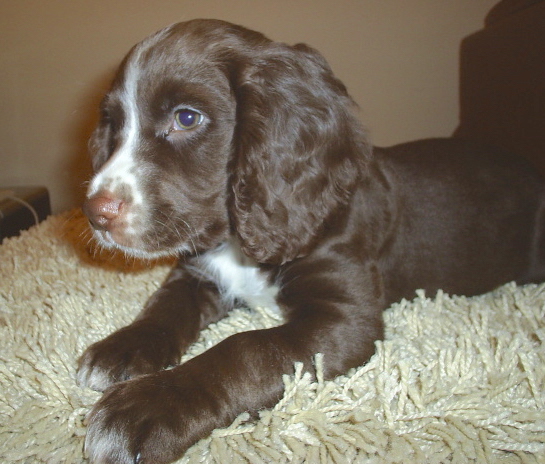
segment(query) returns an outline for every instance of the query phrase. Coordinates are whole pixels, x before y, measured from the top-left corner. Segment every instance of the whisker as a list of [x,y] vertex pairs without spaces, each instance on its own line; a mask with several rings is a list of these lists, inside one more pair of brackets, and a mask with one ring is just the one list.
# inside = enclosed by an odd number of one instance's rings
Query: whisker
[[[193,239],[193,235],[197,235],[196,231],[187,221],[182,218],[178,216],[174,219],[175,211],[171,210],[169,215],[165,211],[157,209],[156,212],[162,215],[165,219],[165,221],[160,221],[157,217],[154,221],[164,227],[169,231],[173,233],[182,241],[189,241],[190,244],[193,250],[194,254],[198,256],[198,251],[195,243]],[[177,222],[184,226],[186,232],[185,237],[182,233],[177,226]]]

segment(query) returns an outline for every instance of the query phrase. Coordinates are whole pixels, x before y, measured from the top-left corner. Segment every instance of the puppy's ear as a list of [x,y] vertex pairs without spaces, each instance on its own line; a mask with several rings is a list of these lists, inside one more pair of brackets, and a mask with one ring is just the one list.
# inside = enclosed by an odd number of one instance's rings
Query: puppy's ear
[[119,122],[122,118],[120,114],[115,114],[116,118],[112,116],[113,112],[110,103],[110,91],[104,97],[101,102],[99,110],[99,121],[90,138],[88,144],[89,151],[91,155],[93,169],[96,172],[105,164],[112,154],[117,143],[115,139],[119,130]]
[[364,173],[370,152],[362,127],[353,113],[354,104],[342,83],[336,79],[322,56],[314,50],[304,45],[289,46],[276,43],[271,43],[255,51],[258,57],[242,65],[234,87],[237,101],[237,117],[232,164],[230,211],[233,229],[238,235],[243,251],[260,263],[281,264],[307,254],[321,233],[325,221],[348,202],[357,183]]
[[97,172],[107,160],[111,153],[110,139],[111,139],[110,127],[101,120],[98,125],[94,130],[88,142],[88,148],[91,155],[92,166],[94,171]]

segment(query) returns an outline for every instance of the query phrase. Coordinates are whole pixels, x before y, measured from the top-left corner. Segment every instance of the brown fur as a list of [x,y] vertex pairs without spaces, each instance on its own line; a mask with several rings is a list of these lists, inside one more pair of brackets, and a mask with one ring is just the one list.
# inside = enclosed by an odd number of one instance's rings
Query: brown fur
[[[94,463],[168,463],[180,457],[188,447],[217,427],[228,425],[238,414],[272,406],[282,395],[282,374],[292,372],[294,362],[301,361],[312,371],[312,355],[324,352],[325,374],[331,378],[367,361],[374,351],[374,341],[383,337],[382,310],[401,297],[411,298],[417,288],[467,294],[482,293],[510,280],[525,282],[543,279],[543,183],[522,160],[461,140],[426,140],[388,148],[370,148],[343,83],[335,78],[321,54],[304,45],[289,46],[270,41],[260,34],[224,22],[199,20],[176,25],[144,43],[140,64],[144,77],[139,84],[140,142],[133,155],[146,174],[139,177],[138,188],[146,200],[143,205],[136,204],[129,188],[104,187],[89,198],[84,208],[98,232],[111,234],[118,244],[145,254],[172,253],[188,248],[167,280],[134,323],[90,347],[80,360],[79,382],[107,390],[90,415],[87,448]],[[235,301],[227,301],[223,287],[196,268],[231,236],[235,237],[243,253],[278,290],[275,300],[288,322],[273,329],[236,334],[191,361],[169,370],[203,327],[223,317]],[[125,119],[121,106],[126,60],[103,104],[101,122],[92,139],[95,168],[100,171],[116,153]],[[165,128],[178,104],[197,106],[207,117],[207,124],[190,133],[165,133]],[[132,219],[137,233],[132,236],[126,223]]]

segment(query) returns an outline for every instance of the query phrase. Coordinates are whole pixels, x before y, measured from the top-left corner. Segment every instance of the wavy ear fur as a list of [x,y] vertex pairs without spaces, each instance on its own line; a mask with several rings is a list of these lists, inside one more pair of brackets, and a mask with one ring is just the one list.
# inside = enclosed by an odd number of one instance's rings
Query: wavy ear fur
[[348,201],[365,170],[370,154],[362,126],[353,113],[354,104],[343,85],[334,75],[323,57],[316,51],[305,45],[290,46],[273,42],[260,43],[239,70],[235,87],[237,103],[237,116],[231,185],[230,211],[232,224],[245,253],[261,263],[282,264],[308,253],[321,233],[325,221]]
[[88,145],[89,150],[92,156],[91,159],[94,172],[97,172],[107,160],[111,153],[108,144],[108,140],[110,137],[110,128],[106,125],[99,123],[99,125],[93,132],[89,140]]

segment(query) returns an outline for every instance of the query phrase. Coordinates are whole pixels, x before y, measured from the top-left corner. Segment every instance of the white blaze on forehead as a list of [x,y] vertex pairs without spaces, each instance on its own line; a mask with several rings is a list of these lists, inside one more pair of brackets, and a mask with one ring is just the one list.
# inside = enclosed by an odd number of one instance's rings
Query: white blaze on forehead
[[120,96],[120,101],[124,116],[124,124],[119,135],[120,144],[112,156],[99,172],[92,180],[88,192],[88,197],[92,197],[100,191],[105,190],[115,193],[119,191],[128,193],[133,204],[138,205],[143,203],[144,199],[139,185],[139,180],[145,173],[141,166],[137,166],[135,157],[140,141],[140,131],[141,127],[139,115],[138,83],[142,68],[145,64],[142,59],[143,52],[158,42],[168,30],[164,30],[151,37],[137,46],[134,50],[132,55],[126,64],[123,86]]
[[124,116],[124,124],[119,135],[120,144],[113,155],[94,178],[91,183],[88,194],[89,197],[104,189],[114,193],[121,190],[130,194],[133,202],[141,203],[142,198],[138,198],[138,185],[135,155],[139,140],[139,123],[137,99],[137,85],[139,72],[136,57],[127,64],[120,101]]

